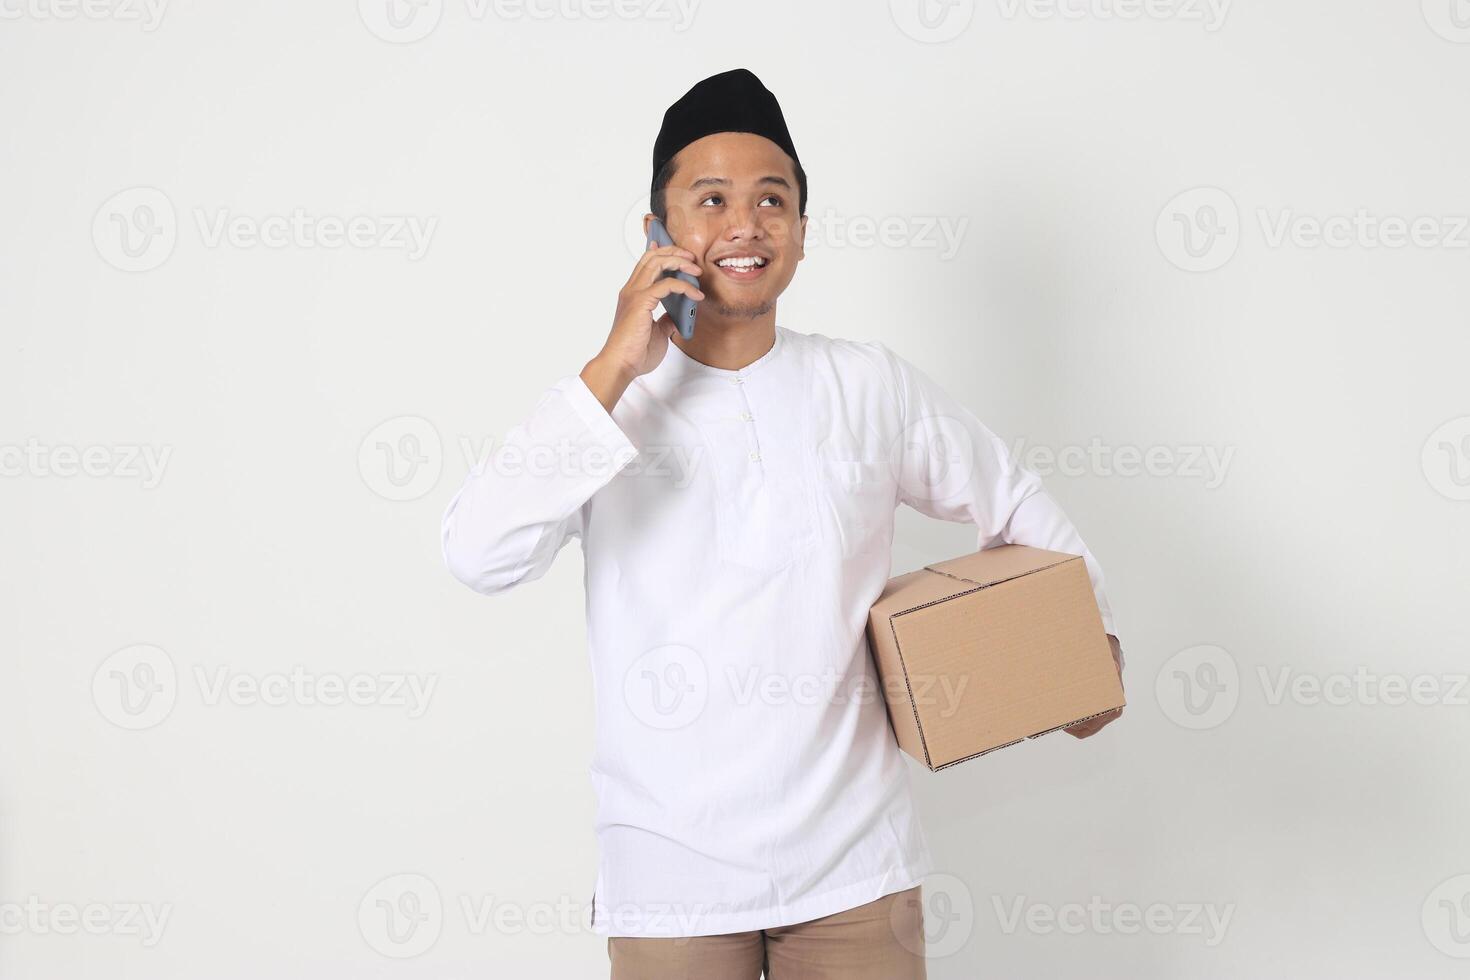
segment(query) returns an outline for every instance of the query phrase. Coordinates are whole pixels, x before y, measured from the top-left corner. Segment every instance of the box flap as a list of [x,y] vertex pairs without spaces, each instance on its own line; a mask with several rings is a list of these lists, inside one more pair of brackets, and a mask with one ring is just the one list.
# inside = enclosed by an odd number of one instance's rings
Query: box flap
[[890,579],[870,610],[870,620],[881,620],[896,614],[935,602],[944,600],[975,588],[974,584],[961,578],[934,573],[929,567],[917,569]]
[[925,566],[928,570],[969,582],[977,586],[989,586],[1038,571],[1068,561],[1081,561],[1080,556],[1013,544],[999,546]]

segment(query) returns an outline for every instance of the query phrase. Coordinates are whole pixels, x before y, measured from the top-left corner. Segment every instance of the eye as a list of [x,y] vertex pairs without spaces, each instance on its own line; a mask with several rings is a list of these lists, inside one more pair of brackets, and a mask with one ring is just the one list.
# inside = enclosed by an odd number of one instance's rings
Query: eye
[[784,202],[780,196],[775,194],[771,194],[762,199],[762,205],[766,201],[775,201],[775,206],[779,207],[784,206]]
[[711,194],[700,200],[700,204],[703,205],[713,200],[718,201],[723,199],[717,194]]

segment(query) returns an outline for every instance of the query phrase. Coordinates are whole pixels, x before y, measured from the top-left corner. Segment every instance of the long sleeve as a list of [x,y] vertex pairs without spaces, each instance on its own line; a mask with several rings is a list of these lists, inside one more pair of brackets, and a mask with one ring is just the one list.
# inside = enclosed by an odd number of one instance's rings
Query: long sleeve
[[974,523],[978,528],[977,549],[1012,543],[1083,556],[1107,634],[1116,635],[1112,613],[1104,591],[1102,570],[1076,529],[1033,472],[1019,465],[1003,442],[968,410],[922,371],[881,344],[876,344],[890,363],[903,422],[899,500],[930,517],[953,522]]
[[543,576],[564,544],[583,533],[587,502],[639,453],[578,374],[562,378],[543,393],[529,416],[507,433],[500,447],[471,471],[447,508],[442,519],[442,546],[445,563],[456,579],[478,592],[491,596]]

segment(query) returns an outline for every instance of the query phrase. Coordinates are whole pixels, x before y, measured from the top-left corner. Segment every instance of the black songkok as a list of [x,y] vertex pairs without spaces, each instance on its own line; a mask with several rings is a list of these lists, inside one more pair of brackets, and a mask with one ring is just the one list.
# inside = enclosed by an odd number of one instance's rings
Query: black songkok
[[653,151],[653,180],[657,179],[660,169],[684,147],[705,136],[725,132],[748,132],[767,138],[783,149],[799,167],[799,161],[779,104],[774,96],[751,71],[741,68],[713,75],[697,83],[666,111]]

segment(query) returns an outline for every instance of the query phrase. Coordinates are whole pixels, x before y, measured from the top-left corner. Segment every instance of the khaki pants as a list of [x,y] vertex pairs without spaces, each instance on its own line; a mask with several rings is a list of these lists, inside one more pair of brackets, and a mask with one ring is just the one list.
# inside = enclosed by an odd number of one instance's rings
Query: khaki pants
[[763,974],[766,980],[926,980],[920,885],[854,908],[809,921],[769,929],[718,935],[677,938],[608,937],[612,980],[758,980]]

